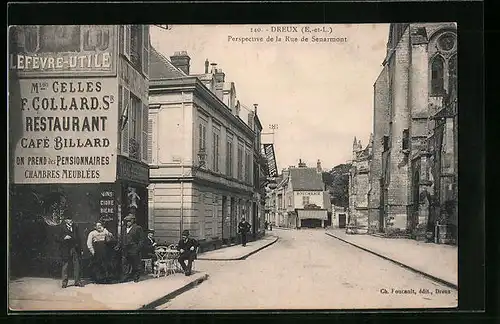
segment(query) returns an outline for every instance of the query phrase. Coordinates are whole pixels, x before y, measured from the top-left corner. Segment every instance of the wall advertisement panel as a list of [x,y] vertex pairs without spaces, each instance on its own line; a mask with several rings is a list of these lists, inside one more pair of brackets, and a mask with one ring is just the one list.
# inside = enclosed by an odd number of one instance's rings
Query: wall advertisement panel
[[118,124],[118,102],[117,97],[118,87],[117,78],[75,78],[71,79],[20,79],[21,96],[19,104],[10,109],[20,109],[22,124],[21,135],[15,146],[14,162],[14,183],[21,184],[54,183],[91,183],[114,182],[116,178],[116,163]]

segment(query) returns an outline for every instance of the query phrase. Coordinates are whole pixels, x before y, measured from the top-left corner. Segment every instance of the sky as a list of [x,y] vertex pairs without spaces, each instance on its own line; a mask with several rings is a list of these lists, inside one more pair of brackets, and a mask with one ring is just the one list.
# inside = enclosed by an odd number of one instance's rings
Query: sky
[[[385,58],[389,24],[311,25],[293,25],[298,31],[276,32],[273,26],[285,27],[282,25],[173,25],[169,31],[155,27],[151,28],[151,44],[167,58],[177,51],[186,51],[191,59],[190,74],[204,73],[204,60],[214,63],[225,72],[226,82],[234,82],[238,101],[247,107],[253,107],[254,102],[258,104],[258,114],[265,132],[270,132],[269,124],[279,124],[274,135],[266,134],[261,137],[264,144],[274,142],[278,170],[298,164],[299,158],[309,166],[316,166],[316,161],[320,159],[323,169],[328,170],[351,159],[353,138],[361,139],[362,145],[366,145],[373,127],[373,85],[382,69],[382,63]],[[343,42],[316,43],[311,41],[312,37],[348,38]],[[229,37],[263,37],[263,42],[229,41]],[[285,41],[285,36],[298,37],[298,42]],[[266,42],[267,37],[276,38],[277,34],[282,41]],[[310,33],[302,33],[303,27],[309,27]],[[308,37],[309,42],[301,42],[302,37]],[[327,31],[313,31],[318,27]]]

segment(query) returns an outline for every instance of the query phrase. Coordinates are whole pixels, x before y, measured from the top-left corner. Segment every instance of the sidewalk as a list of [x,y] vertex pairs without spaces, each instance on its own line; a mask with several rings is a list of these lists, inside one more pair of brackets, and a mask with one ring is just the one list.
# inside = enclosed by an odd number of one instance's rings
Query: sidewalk
[[428,276],[432,277],[448,285],[457,289],[458,285],[458,248],[455,246],[441,244],[427,243],[409,239],[398,239],[384,238],[367,235],[349,235],[345,233],[345,229],[330,229],[325,233],[328,235],[385,258]]
[[241,244],[223,248],[216,250],[200,253],[197,260],[227,261],[238,260],[244,260],[249,256],[273,244],[278,240],[277,236],[271,234],[267,234],[263,238],[250,242],[249,241],[244,248]]
[[151,309],[195,286],[208,278],[207,273],[195,273],[188,277],[182,274],[175,274],[164,277],[156,278],[150,277],[137,283],[132,282],[104,285],[88,284],[83,287],[68,286],[66,289],[62,289],[60,280],[48,278],[23,278],[9,282],[9,307],[11,311],[46,310],[128,310]]

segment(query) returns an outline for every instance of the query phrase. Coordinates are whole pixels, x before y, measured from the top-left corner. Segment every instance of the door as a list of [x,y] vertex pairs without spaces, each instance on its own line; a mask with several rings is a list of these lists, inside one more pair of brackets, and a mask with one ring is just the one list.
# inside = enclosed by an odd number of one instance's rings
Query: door
[[252,205],[252,224],[253,224],[252,229],[253,235],[255,239],[255,237],[257,232],[257,228],[259,227],[257,216],[257,204],[254,202]]
[[226,196],[222,196],[222,208],[223,212],[222,221],[222,239],[225,241],[229,239],[230,237],[230,211],[228,202]]
[[342,213],[338,215],[339,219],[339,228],[345,228],[346,226],[346,214]]

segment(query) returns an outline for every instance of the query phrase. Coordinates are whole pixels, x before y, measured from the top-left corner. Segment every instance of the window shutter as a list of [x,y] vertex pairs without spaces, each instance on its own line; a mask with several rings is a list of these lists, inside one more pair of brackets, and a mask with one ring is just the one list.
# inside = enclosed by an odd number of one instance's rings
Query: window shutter
[[150,43],[149,32],[149,25],[144,25],[142,26],[143,34],[143,38],[142,36],[143,44],[143,58],[142,71],[144,75],[148,78],[149,78],[149,47]]
[[119,29],[119,52],[120,54],[124,54],[124,25],[120,25],[118,31]]
[[[120,84],[118,87],[118,107],[119,111],[118,122],[118,128],[119,126],[118,132],[119,136],[122,136],[122,128],[121,130],[122,122],[122,118],[125,106],[124,108],[123,103],[123,88]],[[120,140],[118,140],[118,152],[121,152],[122,141],[120,137]]]
[[130,60],[131,48],[131,25],[125,25],[124,28],[124,53],[125,57]]
[[128,156],[129,150],[129,127],[131,123],[129,122],[128,117],[130,113],[130,109],[133,107],[130,107],[130,94],[128,89],[124,88],[123,89],[123,100],[124,114],[126,117],[126,123],[122,131],[122,154]]
[[152,159],[153,153],[153,120],[152,118],[148,120],[148,129],[147,134],[148,132],[147,143],[147,160],[148,164],[152,164],[153,162],[153,157]]
[[149,140],[149,131],[148,133],[149,125],[149,107],[147,104],[143,104],[142,111],[142,146],[142,151],[141,153],[142,157],[141,157],[143,162],[148,163],[149,161],[149,144],[148,146]]

